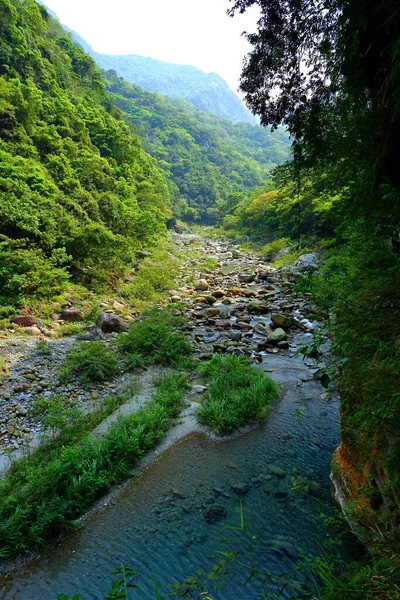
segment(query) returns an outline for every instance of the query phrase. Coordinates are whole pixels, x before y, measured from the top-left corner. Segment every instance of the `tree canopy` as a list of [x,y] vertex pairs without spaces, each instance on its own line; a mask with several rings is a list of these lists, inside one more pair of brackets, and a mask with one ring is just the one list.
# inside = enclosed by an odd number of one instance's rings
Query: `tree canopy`
[[325,161],[345,157],[350,165],[364,166],[365,184],[363,194],[370,197],[374,204],[388,204],[387,192],[378,194],[380,183],[400,188],[399,158],[400,108],[399,94],[400,84],[399,52],[400,6],[397,0],[383,0],[376,2],[365,0],[234,0],[230,13],[242,12],[256,3],[261,11],[257,32],[247,35],[253,49],[245,62],[241,87],[252,110],[259,115],[263,124],[285,124],[294,137],[295,157],[311,164],[314,160]]

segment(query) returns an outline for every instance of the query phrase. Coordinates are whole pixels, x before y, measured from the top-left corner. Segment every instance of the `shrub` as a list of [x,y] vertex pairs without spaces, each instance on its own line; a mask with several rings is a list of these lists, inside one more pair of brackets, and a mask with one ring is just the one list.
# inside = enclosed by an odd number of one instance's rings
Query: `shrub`
[[127,355],[126,362],[130,369],[142,364],[157,364],[165,366],[176,366],[183,365],[192,351],[191,345],[182,333],[178,333],[173,329],[182,322],[179,318],[173,317],[170,311],[166,310],[162,311],[155,309],[144,314],[141,320],[134,323],[130,326],[128,332],[118,339],[123,352]]
[[264,248],[264,250],[265,254],[270,255],[274,255],[280,251],[290,246],[292,242],[289,238],[280,238],[268,243]]
[[245,359],[232,355],[223,355],[215,354],[211,360],[202,365],[199,370],[200,374],[208,377],[210,381],[208,389],[204,397],[202,405],[197,414],[199,420],[212,428],[216,434],[228,434],[238,427],[243,426],[253,421],[265,418],[268,407],[277,394],[277,387],[274,381],[262,371],[251,366]]
[[112,350],[103,342],[81,342],[69,350],[63,368],[59,373],[59,377],[62,382],[66,382],[71,375],[77,377],[82,383],[99,382],[112,378],[119,373],[120,369],[116,353]]

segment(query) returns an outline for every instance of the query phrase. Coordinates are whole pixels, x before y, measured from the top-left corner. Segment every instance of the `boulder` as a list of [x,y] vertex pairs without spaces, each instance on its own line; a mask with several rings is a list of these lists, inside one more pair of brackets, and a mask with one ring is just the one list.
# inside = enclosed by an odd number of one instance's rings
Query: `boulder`
[[209,285],[207,281],[208,280],[202,279],[198,281],[197,281],[195,286],[197,290],[204,291],[208,290],[209,289]]
[[78,309],[74,307],[68,307],[70,308],[63,309],[61,313],[59,318],[64,321],[71,322],[76,322],[81,321],[83,320],[83,316],[82,312]]
[[101,329],[98,325],[89,326],[85,333],[79,336],[80,341],[81,340],[90,341],[97,341],[102,340],[104,339],[104,335]]
[[238,321],[236,324],[239,329],[244,330],[251,330],[252,328],[252,326],[248,323],[244,321]]
[[124,308],[124,304],[121,303],[115,300],[112,306],[114,310],[118,311],[122,311]]
[[300,256],[295,263],[295,267],[299,270],[307,271],[314,270],[318,269],[317,257],[317,253],[308,253]]
[[217,523],[226,518],[227,515],[227,511],[225,507],[217,505],[213,505],[206,509],[204,513],[204,517],[207,522],[211,524]]
[[33,327],[26,327],[25,329],[26,333],[30,334],[31,335],[38,336],[42,335],[42,331],[37,327],[35,326],[31,326]]
[[290,247],[287,247],[277,252],[274,257],[275,260],[279,259],[285,256],[290,253]]
[[278,328],[268,335],[267,341],[271,343],[275,343],[282,342],[287,340],[287,335],[285,331],[281,328]]
[[204,310],[204,316],[207,318],[213,317],[217,316],[220,312],[218,308],[214,307],[211,307]]
[[19,315],[14,317],[10,322],[21,327],[30,327],[36,325],[37,321],[33,316],[29,315]]
[[268,305],[261,301],[257,300],[252,300],[254,301],[249,302],[247,308],[250,313],[263,314],[269,313],[269,309]]
[[126,329],[126,326],[123,320],[118,316],[111,313],[101,313],[96,321],[96,325],[100,328],[102,332],[107,333],[111,333],[113,332],[120,333]]
[[228,320],[222,319],[217,321],[216,321],[215,325],[217,329],[226,329],[230,327],[231,326],[231,322]]
[[242,283],[252,283],[255,279],[255,275],[253,274],[245,274],[243,273],[238,275],[238,281]]
[[289,328],[292,324],[292,318],[288,317],[285,315],[277,313],[273,313],[271,316],[271,321],[273,322],[274,326],[280,328],[285,329]]
[[239,341],[241,340],[243,335],[241,331],[238,331],[232,330],[229,332],[229,336],[231,340],[235,341]]
[[260,323],[257,323],[254,328],[254,331],[260,335],[268,337],[266,336],[268,336],[270,332],[265,326]]
[[143,260],[144,258],[152,256],[152,252],[143,250],[141,251],[136,252],[136,258],[140,260]]

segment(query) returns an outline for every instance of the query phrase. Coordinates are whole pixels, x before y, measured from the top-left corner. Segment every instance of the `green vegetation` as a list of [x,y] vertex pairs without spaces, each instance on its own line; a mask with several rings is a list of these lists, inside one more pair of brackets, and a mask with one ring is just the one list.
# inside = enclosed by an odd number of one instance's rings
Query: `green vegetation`
[[73,377],[85,384],[92,382],[101,382],[112,378],[117,375],[120,371],[117,355],[105,342],[82,342],[70,349],[67,353],[64,365],[59,374],[60,381],[65,383]]
[[29,457],[15,462],[6,478],[0,482],[0,556],[8,558],[38,548],[45,540],[76,527],[76,520],[88,506],[111,486],[127,477],[133,464],[160,440],[180,411],[182,398],[187,386],[185,377],[177,373],[172,373],[159,381],[155,396],[147,406],[136,413],[118,419],[102,439],[98,440],[88,435],[95,425],[104,419],[110,408],[115,409],[115,404],[112,400],[107,409],[85,415],[73,408],[66,410],[65,404],[58,399],[54,408],[50,410],[50,427],[58,431],[58,436],[37,450]]
[[277,387],[274,381],[262,371],[251,366],[245,359],[232,355],[221,355],[215,354],[212,359],[199,367],[199,374],[209,377],[209,386],[197,415],[201,422],[211,427],[216,434],[221,435],[230,433],[235,429],[266,417],[267,410],[277,393]]
[[0,207],[0,301],[5,304],[24,303],[29,297],[50,298],[60,293],[71,280],[89,285],[98,282],[112,283],[129,270],[140,247],[163,234],[165,218],[170,215],[170,195],[163,174],[159,171],[105,88],[94,62],[69,40],[59,24],[32,0],[22,4],[17,0],[1,0],[0,9],[3,16],[0,28],[0,192],[2,200]]
[[177,250],[169,240],[163,239],[151,247],[151,256],[146,257],[140,264],[140,268],[134,274],[127,282],[121,284],[119,290],[122,299],[126,300],[138,310],[142,310],[152,303],[160,302],[165,296],[165,292],[171,289],[175,286],[174,280],[177,274],[181,256]]
[[248,190],[261,185],[268,179],[271,169],[288,158],[288,141],[284,130],[271,133],[260,127],[242,123],[236,124],[196,109],[183,100],[166,98],[158,94],[148,92],[135,85],[130,85],[114,72],[109,70],[104,76],[107,88],[113,95],[118,105],[143,139],[147,150],[157,161],[158,166],[165,171],[172,198],[174,215],[189,221],[199,220],[203,223],[215,223],[221,212],[222,207],[236,204]]
[[174,330],[183,321],[178,317],[174,317],[170,311],[154,309],[142,315],[141,319],[130,326],[127,332],[120,336],[119,341],[120,348],[126,356],[126,363],[129,369],[148,364],[157,364],[165,366],[181,367],[188,363],[188,358],[192,352],[192,347],[184,335]]
[[[325,324],[336,358],[336,379],[341,397],[341,446],[333,459],[333,471],[344,493],[347,509],[370,553],[370,564],[355,564],[342,574],[335,590],[326,570],[326,593],[321,589],[321,598],[399,598],[398,588],[400,457],[398,434],[400,423],[399,397],[400,275],[399,263],[400,245],[400,181],[398,169],[400,121],[398,51],[399,8],[396,2],[321,1],[300,4],[295,0],[257,2],[261,11],[259,31],[249,38],[254,48],[246,61],[242,78],[242,88],[249,104],[265,124],[286,125],[292,137],[294,162],[275,169],[270,183],[227,209],[223,223],[229,231],[256,233],[275,238],[290,238],[293,257],[307,248],[322,249],[323,265],[319,275],[301,278],[295,289],[312,292],[314,302],[328,318]],[[253,0],[235,0],[232,11],[243,11],[254,4]],[[304,59],[307,64],[307,77],[299,77]]]
[[239,99],[220,76],[215,73],[206,73],[192,66],[167,63],[148,57],[133,55],[119,56],[102,54],[95,52],[78,36],[72,32],[75,39],[96,62],[100,66],[107,70],[114,70],[127,81],[151,92],[156,92],[168,96],[182,98],[202,111],[210,112],[234,122],[245,122],[255,126],[257,121],[252,114],[246,110]]

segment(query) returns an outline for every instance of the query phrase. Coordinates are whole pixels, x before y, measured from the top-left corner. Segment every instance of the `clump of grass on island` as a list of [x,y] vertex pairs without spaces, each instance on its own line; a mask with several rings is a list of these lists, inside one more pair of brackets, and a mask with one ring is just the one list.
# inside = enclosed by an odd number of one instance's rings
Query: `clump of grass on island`
[[65,383],[72,377],[77,378],[81,383],[86,384],[93,382],[101,382],[111,378],[119,374],[121,369],[118,360],[117,354],[103,342],[81,342],[72,347],[67,353],[64,365],[59,374],[59,378],[61,382]]
[[187,378],[177,372],[173,372],[158,382],[155,396],[147,406],[128,416],[119,417],[102,439],[95,439],[89,435],[96,425],[115,409],[115,402],[113,398],[96,412],[85,415],[73,407],[69,407],[67,399],[56,398],[54,407],[42,400],[36,408],[47,413],[49,429],[57,427],[58,435],[28,457],[15,462],[6,478],[0,482],[0,558],[9,558],[39,548],[45,541],[77,526],[76,519],[102,494],[113,485],[126,479],[134,463],[158,442],[180,413],[183,396],[187,388]]
[[259,369],[253,367],[243,358],[232,355],[223,355],[215,354],[211,360],[200,366],[199,373],[209,378],[208,389],[204,396],[202,405],[197,414],[199,421],[207,425],[218,435],[228,434],[240,427],[265,418],[269,406],[277,395],[278,389],[273,379]]
[[153,364],[170,367],[185,367],[192,352],[192,346],[183,334],[175,329],[184,322],[181,318],[173,316],[171,311],[167,309],[163,310],[154,309],[142,315],[141,319],[130,325],[128,331],[119,337],[119,345],[126,358],[125,363],[129,369],[144,365]]

